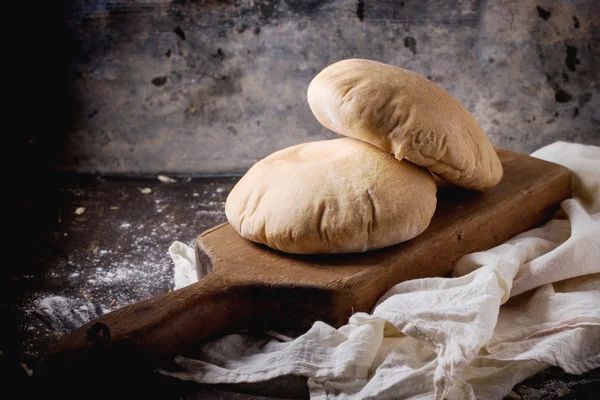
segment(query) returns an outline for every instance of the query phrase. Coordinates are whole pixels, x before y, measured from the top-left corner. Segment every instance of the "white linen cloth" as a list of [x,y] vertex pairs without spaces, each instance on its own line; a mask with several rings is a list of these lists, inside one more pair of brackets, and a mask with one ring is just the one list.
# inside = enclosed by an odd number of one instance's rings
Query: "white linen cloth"
[[[501,399],[518,382],[552,365],[577,374],[600,366],[600,147],[558,142],[534,152],[532,156],[564,165],[573,170],[573,198],[564,201],[554,219],[539,227],[523,233],[490,250],[466,255],[457,263],[453,278],[428,278],[403,282],[390,289],[378,302],[371,314],[357,313],[343,327],[336,329],[322,322],[316,322],[308,332],[294,339],[279,335],[252,337],[242,333],[232,334],[202,346],[201,359],[176,358],[184,372],[162,372],[168,375],[202,383],[232,383],[261,381],[284,375],[293,374],[307,376],[311,399],[443,399]],[[194,254],[178,241],[169,249],[179,271],[194,271]]]

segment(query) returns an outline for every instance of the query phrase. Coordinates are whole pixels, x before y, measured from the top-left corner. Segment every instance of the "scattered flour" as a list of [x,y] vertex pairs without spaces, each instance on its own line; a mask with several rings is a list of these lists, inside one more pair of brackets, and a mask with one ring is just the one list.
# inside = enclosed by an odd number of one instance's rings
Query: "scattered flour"
[[592,379],[580,379],[573,381],[563,381],[555,379],[549,379],[545,381],[540,385],[535,388],[523,385],[518,385],[514,390],[516,394],[520,395],[522,400],[539,400],[560,398],[569,394],[573,391],[577,393],[576,387],[583,385],[600,385],[600,379],[590,378]]
[[198,214],[215,215],[219,215],[223,213],[219,211],[205,210],[199,210],[195,212]]
[[[43,276],[36,277],[44,282],[44,289],[35,290],[22,295],[15,306],[19,313],[18,329],[22,339],[24,360],[34,369],[43,354],[64,335],[98,317],[130,304],[152,298],[171,290],[174,286],[181,287],[197,279],[193,265],[194,254],[189,246],[181,243],[182,258],[175,269],[173,255],[169,256],[168,247],[177,238],[188,238],[191,246],[200,229],[192,219],[175,223],[175,217],[171,214],[168,199],[156,198],[154,202],[155,215],[137,219],[133,222],[121,221],[112,226],[114,236],[124,238],[113,242],[108,246],[103,242],[90,243],[89,250],[68,254],[64,264],[48,270]],[[216,188],[208,195],[201,197],[197,203],[191,202],[190,207],[195,211],[187,215],[203,215],[203,222],[214,218],[214,225],[224,221],[224,201],[216,201],[215,194],[223,192],[224,188]],[[85,196],[85,191],[71,190],[77,196]]]
[[[60,337],[92,320],[121,307],[160,295],[172,288],[173,276],[173,266],[165,245],[159,246],[156,242],[162,239],[157,236],[141,235],[135,238],[134,245],[127,249],[103,249],[78,261],[73,259],[69,260],[69,268],[77,270],[66,275],[70,281],[69,285],[64,285],[65,276],[52,271],[47,273],[45,280],[57,283],[51,286],[62,288],[62,292],[34,292],[25,297],[20,307],[23,311],[23,325],[19,328],[23,334],[24,355],[35,360],[42,353],[48,350],[45,346],[56,342]],[[160,229],[160,235],[165,229]]]

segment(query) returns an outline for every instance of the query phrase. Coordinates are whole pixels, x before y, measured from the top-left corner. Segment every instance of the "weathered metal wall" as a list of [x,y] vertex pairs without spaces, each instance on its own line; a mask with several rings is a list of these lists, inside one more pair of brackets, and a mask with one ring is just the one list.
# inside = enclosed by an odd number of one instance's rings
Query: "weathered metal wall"
[[92,0],[72,2],[65,12],[70,37],[72,89],[76,106],[59,169],[80,172],[146,174],[163,173],[204,175],[242,173],[257,160],[281,148],[297,143],[335,137],[314,119],[306,101],[306,89],[313,76],[330,63],[352,57],[368,58],[400,66],[424,75],[452,93],[473,112],[496,146],[527,152],[559,139],[600,145],[600,2],[596,0],[574,1],[535,1],[353,0],[330,0],[142,1]]

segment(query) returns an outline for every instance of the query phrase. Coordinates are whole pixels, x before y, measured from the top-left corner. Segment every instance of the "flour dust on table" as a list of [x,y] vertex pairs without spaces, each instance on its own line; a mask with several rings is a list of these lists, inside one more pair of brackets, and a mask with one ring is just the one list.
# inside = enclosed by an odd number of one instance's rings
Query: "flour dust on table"
[[[157,295],[157,282],[164,281],[167,288],[173,285],[172,265],[165,250],[152,248],[153,239],[146,235],[136,236],[135,242],[137,250],[132,253],[122,254],[117,250],[92,248],[92,254],[86,262],[96,266],[92,268],[79,268],[74,264],[75,271],[69,274],[70,285],[57,292],[41,291],[28,294],[23,300],[24,325],[20,328],[24,331],[24,355],[33,360],[40,356],[41,344],[55,342],[61,337],[92,320],[117,309]],[[135,231],[140,228],[125,222],[119,225],[119,230],[127,230],[135,235]],[[48,272],[48,280],[58,279],[57,272]],[[142,262],[132,262],[141,258],[140,252],[145,254]]]

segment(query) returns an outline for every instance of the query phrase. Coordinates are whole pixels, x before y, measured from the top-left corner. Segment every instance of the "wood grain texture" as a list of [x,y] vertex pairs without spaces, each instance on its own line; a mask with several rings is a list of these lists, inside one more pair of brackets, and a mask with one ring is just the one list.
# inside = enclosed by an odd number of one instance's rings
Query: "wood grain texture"
[[202,341],[238,328],[307,328],[318,319],[336,326],[342,325],[353,312],[370,311],[378,298],[394,285],[405,280],[424,277],[448,275],[459,258],[465,254],[489,248],[547,220],[559,206],[560,202],[570,196],[570,172],[566,168],[524,155],[503,150],[497,150],[504,167],[504,177],[499,185],[482,194],[448,186],[439,187],[438,207],[430,226],[423,234],[408,242],[369,253],[337,255],[292,255],[279,252],[243,239],[227,224],[216,226],[201,234],[196,241],[196,256],[201,269],[211,273],[194,285],[113,312],[78,329],[63,339],[48,355],[47,362],[52,369],[72,368],[93,358],[123,357],[141,359],[154,365]]

